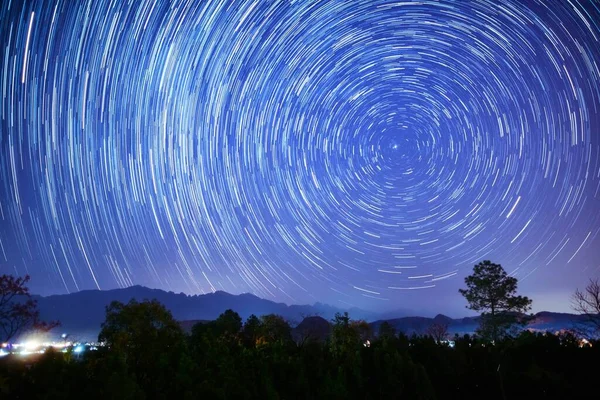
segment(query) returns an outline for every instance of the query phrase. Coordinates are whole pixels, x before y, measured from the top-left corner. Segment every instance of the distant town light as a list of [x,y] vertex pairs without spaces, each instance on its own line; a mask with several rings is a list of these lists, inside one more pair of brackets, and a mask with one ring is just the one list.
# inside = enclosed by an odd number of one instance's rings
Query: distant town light
[[40,346],[40,343],[32,340],[33,341],[26,342],[24,345],[25,348],[30,351],[35,349],[36,348]]

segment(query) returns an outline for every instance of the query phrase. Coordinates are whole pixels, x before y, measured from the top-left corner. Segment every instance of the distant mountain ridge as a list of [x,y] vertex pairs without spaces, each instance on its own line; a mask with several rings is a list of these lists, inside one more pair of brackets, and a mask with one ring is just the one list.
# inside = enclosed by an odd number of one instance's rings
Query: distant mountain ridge
[[[369,323],[375,332],[377,332],[381,324],[385,321],[391,324],[397,331],[409,334],[424,334],[433,323],[443,324],[447,325],[449,334],[472,334],[477,328],[479,324],[479,316],[453,319],[439,313],[435,318],[419,317],[406,317],[391,319],[383,319]],[[548,331],[553,332],[582,326],[588,318],[582,315],[563,313],[557,313],[544,311],[535,314],[525,327],[530,330],[544,332]]]
[[[140,301],[147,299],[156,299],[167,307],[176,319],[182,322],[187,329],[191,321],[206,320],[214,320],[227,309],[235,310],[244,320],[252,314],[259,316],[271,313],[281,315],[294,325],[300,324],[307,317],[319,316],[326,320],[331,320],[337,312],[348,311],[351,319],[363,319],[370,322],[375,332],[385,319],[398,330],[407,333],[424,333],[433,322],[446,323],[451,333],[469,333],[474,331],[478,322],[478,317],[454,319],[440,314],[433,318],[421,317],[409,317],[405,310],[400,310],[395,313],[396,318],[390,318],[391,312],[376,313],[354,308],[346,310],[320,303],[312,305],[288,305],[263,299],[251,294],[235,295],[220,291],[203,295],[193,295],[179,294],[158,289],[152,289],[138,285],[126,288],[102,291],[98,290],[87,290],[69,294],[46,296],[33,296],[38,302],[41,318],[45,320],[59,320],[62,326],[56,330],[55,335],[65,332],[71,334],[74,340],[96,340],[105,316],[105,307],[113,301],[127,302],[132,299]],[[528,327],[541,330],[557,330],[569,328],[583,317],[577,315],[547,312],[539,312]]]
[[[97,290],[86,290],[69,294],[45,296],[32,296],[37,300],[41,318],[45,320],[57,320],[61,322],[60,332],[65,332],[89,340],[96,338],[105,317],[105,308],[113,301],[118,301],[126,303],[132,299],[140,301],[147,299],[156,299],[167,307],[178,321],[198,320],[214,320],[223,312],[228,309],[234,309],[244,320],[251,315],[277,314],[282,316],[294,324],[300,323],[305,317],[319,315],[329,320],[338,312],[345,311],[319,302],[312,305],[288,305],[263,299],[249,293],[236,295],[220,291],[202,295],[190,295],[149,288],[137,285],[126,288],[101,291]],[[347,310],[355,318],[374,320],[378,318],[378,314],[356,308]]]

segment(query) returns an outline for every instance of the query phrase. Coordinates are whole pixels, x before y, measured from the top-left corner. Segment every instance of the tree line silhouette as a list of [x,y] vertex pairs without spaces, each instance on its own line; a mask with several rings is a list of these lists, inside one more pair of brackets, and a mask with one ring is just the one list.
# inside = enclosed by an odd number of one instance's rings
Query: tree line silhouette
[[294,331],[286,320],[277,315],[251,316],[244,322],[235,311],[227,310],[214,321],[198,323],[187,334],[164,306],[155,300],[115,302],[109,304],[99,337],[106,345],[95,351],[77,355],[70,351],[64,353],[50,350],[35,358],[23,359],[16,355],[0,358],[0,398],[29,399],[357,399],[548,399],[581,398],[600,393],[599,367],[600,343],[593,340],[584,347],[575,334],[568,332],[553,334],[514,330],[514,325],[523,322],[523,312],[529,309],[531,300],[516,295],[516,279],[505,274],[500,266],[486,261],[477,265],[472,276],[466,278],[467,289],[463,292],[471,308],[478,308],[486,315],[476,335],[454,336],[451,347],[442,326],[421,336],[407,336],[384,321],[375,333],[365,321],[353,320],[347,313],[335,315],[326,336],[317,330]]

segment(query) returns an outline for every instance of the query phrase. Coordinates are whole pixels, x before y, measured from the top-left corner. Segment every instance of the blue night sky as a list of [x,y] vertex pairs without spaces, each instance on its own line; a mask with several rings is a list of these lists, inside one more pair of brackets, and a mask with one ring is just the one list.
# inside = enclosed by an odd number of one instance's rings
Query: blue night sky
[[48,294],[142,285],[193,294],[222,290],[233,293],[250,292],[264,298],[289,303],[323,302],[342,307],[356,306],[373,310],[411,309],[418,313],[468,314],[458,289],[474,264],[488,258],[520,279],[520,293],[533,297],[535,310],[569,311],[569,295],[600,272],[600,2],[589,0],[316,1],[312,0],[197,1],[37,1],[3,0],[0,9],[0,273],[31,275],[34,293]]

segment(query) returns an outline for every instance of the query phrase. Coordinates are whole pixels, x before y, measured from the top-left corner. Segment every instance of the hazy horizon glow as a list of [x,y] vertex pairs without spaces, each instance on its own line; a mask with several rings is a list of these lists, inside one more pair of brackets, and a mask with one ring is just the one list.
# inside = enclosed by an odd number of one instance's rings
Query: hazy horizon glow
[[288,303],[324,302],[344,308],[433,310],[457,316],[467,312],[457,290],[475,263],[488,258],[519,278],[521,291],[534,298],[534,310],[568,311],[568,296],[600,272],[600,4],[596,1],[360,1],[100,1],[4,1],[0,7],[0,94],[0,273],[32,275],[32,291],[45,294],[140,285],[193,294],[222,290],[233,293],[249,292],[261,297]]

